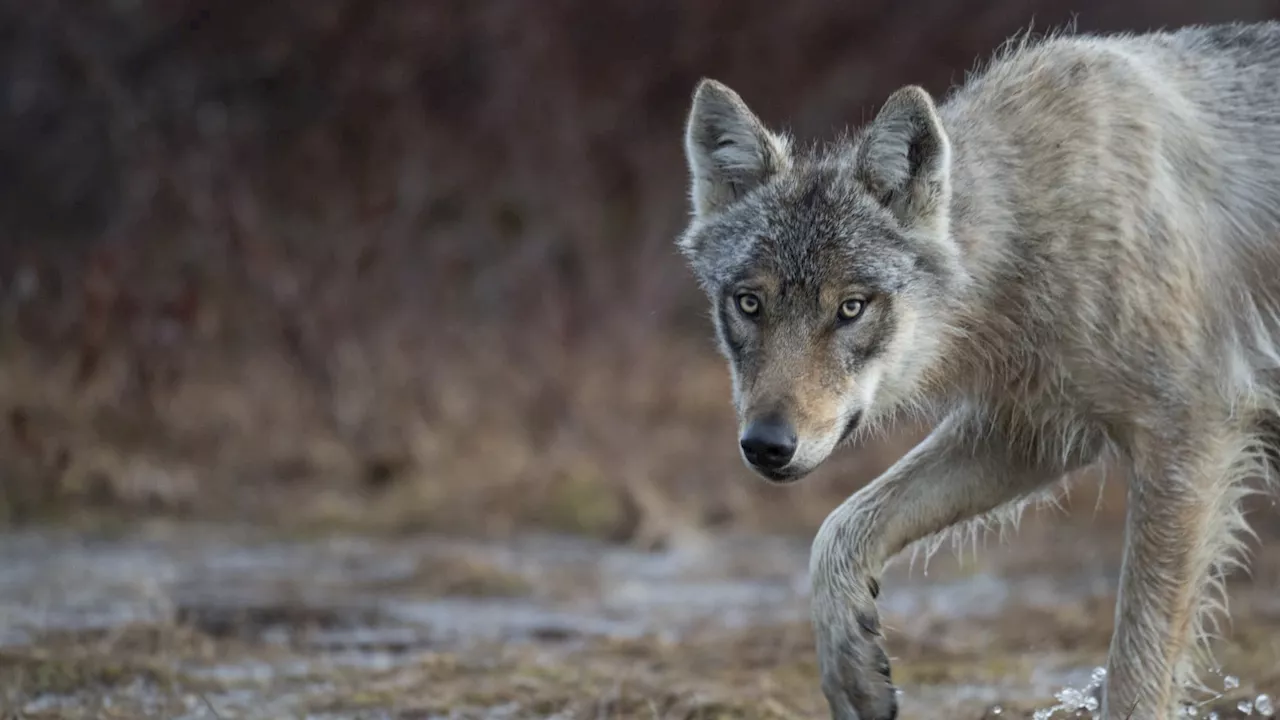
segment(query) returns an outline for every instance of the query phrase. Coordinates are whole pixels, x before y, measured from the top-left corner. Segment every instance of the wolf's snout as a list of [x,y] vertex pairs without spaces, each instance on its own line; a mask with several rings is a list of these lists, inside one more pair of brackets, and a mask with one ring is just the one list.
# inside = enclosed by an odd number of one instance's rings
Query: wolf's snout
[[751,421],[739,441],[746,460],[752,465],[765,470],[778,470],[786,466],[794,456],[797,446],[797,435],[791,424],[776,416],[768,416]]

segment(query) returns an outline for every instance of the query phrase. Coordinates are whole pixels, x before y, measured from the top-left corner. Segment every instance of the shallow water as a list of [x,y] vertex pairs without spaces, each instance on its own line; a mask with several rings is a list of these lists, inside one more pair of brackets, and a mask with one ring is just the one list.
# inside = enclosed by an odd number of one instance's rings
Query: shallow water
[[[23,672],[0,683],[0,699],[34,717],[93,716],[103,702],[123,712],[164,717],[447,717],[430,709],[406,716],[394,706],[322,710],[379,683],[412,682],[415,694],[430,696],[433,662],[460,657],[475,663],[475,687],[501,690],[503,667],[497,659],[486,677],[486,658],[508,652],[535,652],[533,666],[578,670],[590,661],[593,644],[645,640],[694,648],[707,636],[746,638],[768,632],[791,638],[807,630],[808,544],[803,541],[760,537],[723,537],[671,552],[647,553],[570,538],[529,536],[512,543],[482,543],[432,537],[284,539],[243,527],[144,525],[124,535],[94,536],[59,530],[30,530],[0,535],[0,651],[27,658],[69,646],[114,656],[110,638],[131,628],[189,628],[199,640],[146,650],[174,674],[162,680],[146,676],[63,683],[54,690]],[[938,717],[940,708],[965,707],[989,717],[1026,717],[1013,708],[1051,708],[1057,691],[1087,686],[1105,647],[1105,632],[1094,631],[1090,613],[1108,612],[1117,566],[1114,535],[1046,528],[1017,543],[990,546],[964,565],[944,550],[927,565],[897,562],[884,579],[881,603],[906,717]],[[548,717],[547,707],[532,710],[514,700],[470,707],[460,717]],[[1243,589],[1245,612],[1261,612],[1276,595],[1266,587]],[[815,684],[801,679],[802,706],[823,711]],[[811,662],[811,646],[801,637],[790,651],[799,662]],[[1248,681],[1239,689],[1257,718],[1256,688]],[[1074,707],[1044,717],[1076,717]],[[1069,548],[1045,561],[1045,548]],[[1074,627],[1090,639],[1073,640]]]

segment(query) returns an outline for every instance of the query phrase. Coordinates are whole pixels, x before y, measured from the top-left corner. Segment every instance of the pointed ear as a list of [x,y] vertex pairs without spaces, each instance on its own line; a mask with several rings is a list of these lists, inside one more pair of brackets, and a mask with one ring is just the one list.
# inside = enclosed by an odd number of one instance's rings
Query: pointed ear
[[950,177],[951,145],[931,95],[919,86],[906,86],[892,94],[867,129],[857,152],[856,165],[858,176],[872,194],[891,210],[905,227],[936,226],[936,230],[944,230],[950,201],[951,185]]
[[714,80],[704,79],[696,86],[686,126],[685,149],[691,184],[690,193],[695,215],[701,217],[716,213],[791,164],[789,140],[784,136],[771,133],[751,111],[736,92]]

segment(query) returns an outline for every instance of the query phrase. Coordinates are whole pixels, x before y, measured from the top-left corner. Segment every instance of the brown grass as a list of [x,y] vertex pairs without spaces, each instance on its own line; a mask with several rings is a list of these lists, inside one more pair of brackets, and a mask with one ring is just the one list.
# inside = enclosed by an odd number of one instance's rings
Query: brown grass
[[[314,669],[298,677],[267,680],[216,679],[180,671],[187,664],[274,663],[278,669],[301,657],[285,649],[212,637],[182,626],[136,626],[112,633],[109,642],[87,636],[45,640],[41,649],[0,652],[0,696],[17,709],[41,697],[74,698],[53,714],[29,713],[20,717],[110,717],[128,719],[197,710],[196,703],[212,705],[225,718],[239,716],[216,698],[235,691],[258,698],[258,707],[289,697],[294,711],[351,717],[390,712],[392,717],[485,717],[506,707],[514,718],[560,716],[570,718],[666,719],[723,718],[774,720],[821,717],[827,712],[819,687],[808,624],[736,632],[703,632],[674,642],[651,636],[627,640],[590,639],[559,647],[498,644],[457,652],[442,650],[400,660],[388,669],[329,666],[322,655],[309,655]],[[1105,656],[1107,634],[1097,632],[1081,639],[1073,625],[1050,614],[999,622],[993,629],[1007,640],[981,653],[902,647],[900,638],[890,637],[896,660],[895,681],[917,700],[938,697],[936,710],[958,720],[1031,717],[1034,710],[1054,704],[1051,695],[991,702],[964,698],[964,688],[1028,688],[1044,665],[1011,630],[1036,622],[1047,636],[1033,646],[1038,652],[1060,648],[1059,662],[1084,668]],[[1275,646],[1248,641],[1275,632],[1274,623],[1261,619],[1238,628],[1224,657],[1247,684],[1198,708],[1202,717],[1215,710],[1221,719],[1245,717],[1234,709],[1238,700],[1280,690]],[[912,711],[906,718],[936,717]],[[1104,621],[1106,610],[1093,617]]]

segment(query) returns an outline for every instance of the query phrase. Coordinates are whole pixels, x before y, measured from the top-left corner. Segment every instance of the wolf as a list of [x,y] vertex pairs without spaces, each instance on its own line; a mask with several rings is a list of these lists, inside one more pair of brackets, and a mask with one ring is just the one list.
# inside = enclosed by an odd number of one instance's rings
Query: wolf
[[675,242],[709,300],[719,348],[729,363],[742,459],[772,483],[795,483],[818,467],[840,444],[917,416],[933,427],[925,439],[832,511],[815,534],[811,552],[811,609],[823,691],[834,719],[891,720],[899,708],[875,606],[884,564],[904,549],[979,524],[1012,520],[1025,505],[1061,489],[1077,471],[1099,467],[1126,478],[1126,533],[1100,713],[1107,720],[1172,718],[1210,653],[1208,641],[1225,608],[1225,573],[1248,563],[1245,496],[1267,490],[1280,420],[1280,22],[1186,26],[1149,32],[1025,34],[1011,39],[942,98],[912,84],[894,91],[863,127],[805,146],[764,123],[732,88],[707,77],[697,82],[683,133],[692,217]]

